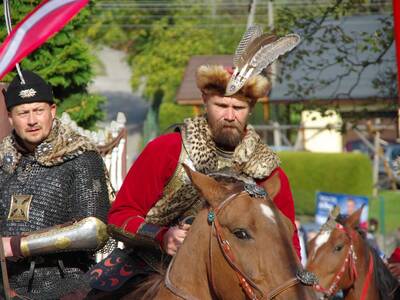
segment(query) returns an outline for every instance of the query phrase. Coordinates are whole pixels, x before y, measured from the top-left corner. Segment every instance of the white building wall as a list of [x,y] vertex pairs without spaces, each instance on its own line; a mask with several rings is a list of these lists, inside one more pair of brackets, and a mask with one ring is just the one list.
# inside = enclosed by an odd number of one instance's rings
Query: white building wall
[[[342,152],[343,146],[342,135],[336,128],[342,124],[342,121],[339,115],[334,111],[327,111],[326,116],[321,116],[321,113],[317,111],[302,111],[302,123],[306,128],[310,127],[314,129],[305,129],[303,135],[304,146],[305,150],[313,152],[326,152],[335,153]],[[332,129],[323,129],[330,125],[334,128]]]

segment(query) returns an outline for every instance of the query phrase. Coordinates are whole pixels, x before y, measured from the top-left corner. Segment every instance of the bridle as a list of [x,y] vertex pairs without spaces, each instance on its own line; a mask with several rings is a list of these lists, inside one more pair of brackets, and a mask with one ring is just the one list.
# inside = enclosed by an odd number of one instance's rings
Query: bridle
[[[323,293],[325,297],[329,297],[333,295],[338,291],[339,287],[338,285],[344,274],[346,270],[350,269],[350,280],[354,283],[358,276],[356,265],[357,257],[354,248],[353,240],[354,236],[354,232],[350,231],[340,224],[336,222],[335,226],[337,229],[343,231],[348,237],[350,241],[350,245],[346,256],[339,271],[335,275],[331,283],[328,288],[324,288],[317,284],[313,287],[319,292]],[[366,297],[370,282],[373,269],[373,258],[371,253],[369,250],[369,265],[368,272],[366,278],[364,282],[363,288],[360,300],[364,300]]]
[[[314,281],[309,279],[312,274],[303,270],[298,272],[295,277],[291,278],[268,293],[263,292],[248,276],[245,272],[243,272],[237,264],[234,252],[233,252],[229,242],[223,235],[222,228],[217,217],[223,209],[240,195],[246,193],[253,197],[260,198],[269,199],[272,201],[267,194],[261,187],[251,184],[246,184],[243,190],[230,195],[215,208],[210,208],[208,214],[208,222],[211,226],[210,234],[209,255],[210,272],[209,276],[214,291],[216,290],[215,287],[213,270],[212,265],[212,248],[213,234],[215,235],[220,249],[226,261],[235,272],[241,287],[245,293],[248,299],[255,300],[269,300],[273,299],[290,288],[298,284],[313,285]],[[167,288],[177,296],[183,299],[190,300],[194,300],[197,299],[187,294],[172,284],[169,275],[171,267],[174,261],[175,255],[167,270],[165,278],[165,284]]]

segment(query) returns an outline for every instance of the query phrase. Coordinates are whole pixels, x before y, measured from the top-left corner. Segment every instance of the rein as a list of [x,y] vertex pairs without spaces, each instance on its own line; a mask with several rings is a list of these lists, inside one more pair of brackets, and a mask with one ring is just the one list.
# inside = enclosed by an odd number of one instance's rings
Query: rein
[[[340,224],[336,222],[336,228],[346,233],[350,240],[350,244],[348,252],[344,260],[340,269],[335,275],[332,282],[328,288],[324,288],[317,284],[313,286],[317,291],[322,293],[329,297],[333,295],[337,292],[339,288],[338,284],[342,278],[346,270],[350,267],[350,276],[353,283],[354,283],[358,276],[356,265],[357,258],[356,254],[354,250],[353,237],[352,239],[353,234],[347,230]],[[367,275],[363,285],[363,288],[360,300],[365,300],[367,296],[368,289],[370,284],[372,272],[373,272],[373,258],[371,253],[369,250],[369,266]]]
[[[303,281],[301,276],[297,275],[291,278],[268,293],[264,293],[239,267],[236,263],[236,259],[228,240],[224,238],[221,225],[218,220],[218,216],[224,207],[243,193],[247,193],[253,197],[263,198],[268,197],[264,190],[256,186],[254,187],[245,185],[245,190],[229,195],[216,209],[210,208],[208,215],[208,221],[211,226],[210,234],[209,255],[210,274],[209,275],[213,290],[215,292],[214,276],[212,266],[213,259],[212,258],[212,235],[215,234],[221,251],[225,259],[236,274],[240,285],[245,293],[247,298],[253,300],[271,300],[273,299],[290,288],[300,283],[307,284],[307,282]],[[185,292],[173,285],[170,279],[170,272],[175,256],[174,256],[167,270],[165,278],[165,286],[176,296],[188,300],[197,300],[196,298],[186,294]],[[257,297],[256,290],[261,296],[262,297]]]
[[[223,254],[226,260],[235,272],[239,281],[240,285],[248,298],[253,300],[266,299],[270,300],[274,298],[291,287],[301,282],[299,280],[296,276],[290,279],[267,294],[263,293],[261,289],[242,271],[236,263],[236,259],[231,247],[229,241],[225,239],[223,234],[222,229],[217,217],[221,210],[228,204],[244,192],[239,192],[230,196],[225,200],[214,210],[210,209],[208,217],[212,227],[212,229],[216,234],[218,243]],[[210,269],[211,275],[210,275],[213,287],[214,287],[212,268]],[[261,294],[261,298],[257,297],[255,290],[260,294]],[[211,246],[210,246],[209,252],[211,257]]]

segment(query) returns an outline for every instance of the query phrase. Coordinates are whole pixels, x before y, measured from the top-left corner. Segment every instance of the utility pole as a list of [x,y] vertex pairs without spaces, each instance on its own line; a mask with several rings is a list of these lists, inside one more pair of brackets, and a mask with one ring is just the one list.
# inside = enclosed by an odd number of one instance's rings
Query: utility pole
[[273,31],[274,29],[274,16],[273,7],[273,3],[272,1],[268,1],[268,24],[270,31]]
[[397,129],[397,136],[399,140],[400,138],[400,73],[400,20],[400,1],[396,0],[393,0],[393,8],[394,30],[396,50],[397,70],[397,79],[398,79],[397,83],[398,87],[397,88],[398,94],[397,108],[398,112]]
[[216,17],[216,0],[210,0],[211,15],[214,20]]
[[[373,196],[376,197],[378,196],[378,189],[379,169],[379,163],[380,137],[380,131],[376,129],[374,136],[374,147],[373,168]],[[377,125],[380,125],[380,119],[378,118],[379,119],[375,119],[375,127],[377,127]]]
[[255,14],[256,10],[257,0],[251,0],[251,1],[249,9],[249,13],[247,23],[247,27],[245,28],[249,28],[252,25],[254,24]]

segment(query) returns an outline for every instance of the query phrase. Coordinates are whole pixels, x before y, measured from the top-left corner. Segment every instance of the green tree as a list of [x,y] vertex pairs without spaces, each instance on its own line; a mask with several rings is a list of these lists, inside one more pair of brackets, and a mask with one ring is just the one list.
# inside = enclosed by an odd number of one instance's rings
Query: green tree
[[177,90],[183,77],[184,71],[191,56],[198,55],[231,54],[234,50],[237,42],[242,34],[245,27],[247,12],[238,16],[238,9],[242,9],[244,5],[236,6],[232,4],[241,1],[234,1],[223,3],[216,2],[215,10],[209,6],[209,1],[194,1],[172,0],[157,4],[153,1],[127,2],[110,3],[109,1],[99,1],[97,5],[98,18],[92,18],[91,24],[95,24],[88,31],[88,35],[94,43],[103,43],[127,52],[133,69],[132,84],[134,89],[144,84],[144,98],[150,102],[156,117],[150,119],[157,122],[161,132],[174,123],[179,122],[185,117],[192,116],[193,112],[192,108],[180,106],[174,103]]
[[[383,1],[374,4],[366,0],[329,0],[323,1],[309,0],[307,5],[300,9],[296,6],[284,5],[277,5],[276,14],[276,26],[278,34],[284,34],[294,31],[301,33],[303,48],[299,47],[289,55],[281,59],[280,70],[278,81],[286,81],[288,89],[287,94],[296,99],[321,100],[313,99],[315,92],[323,90],[330,91],[330,99],[353,98],[352,93],[355,89],[360,87],[360,79],[367,69],[381,64],[383,60],[388,59],[386,55],[393,45],[393,22],[391,1]],[[371,78],[377,97],[392,99],[396,99],[396,70],[395,65],[377,73]],[[381,16],[378,20],[378,26],[374,32],[365,32],[347,27],[347,31],[343,29],[342,22],[355,16],[368,18],[369,15]],[[302,104],[292,105],[294,115],[289,117],[293,120],[299,120],[298,114],[305,109],[317,109],[323,113],[332,108],[341,110],[340,103],[322,106],[314,101],[307,101]],[[346,115],[356,120],[364,117],[369,108],[358,112],[356,107]],[[304,70],[301,80],[292,76],[300,67]],[[382,108],[386,110],[394,110],[394,103]],[[279,115],[283,115],[287,107],[282,106]],[[327,74],[335,74],[333,79],[327,79]],[[286,122],[288,121],[286,113]]]
[[[83,34],[86,30],[85,25],[93,7],[93,4],[91,4],[85,8],[68,24],[58,33],[21,62],[21,67],[38,73],[52,85],[55,98],[58,105],[58,112],[60,115],[63,111],[67,111],[76,122],[81,126],[85,128],[93,128],[97,120],[101,119],[104,115],[99,106],[106,100],[103,96],[88,94],[87,87],[94,75],[92,67],[94,59],[90,51],[90,46],[85,40],[85,35]],[[12,21],[14,25],[20,21],[42,1],[37,0],[17,0],[10,1]],[[7,34],[4,19],[3,17],[0,28],[0,37],[3,41]],[[4,81],[9,81],[12,77],[16,75],[16,72],[12,72],[5,77]],[[0,9],[4,10],[2,4]]]
[[[95,25],[89,35],[97,42],[103,41],[128,52],[133,70],[132,84],[134,88],[144,85],[144,95],[157,112],[164,103],[173,103],[177,89],[182,79],[185,66],[192,55],[205,54],[232,54],[245,28],[249,11],[248,2],[223,0],[205,1],[192,1],[174,0],[158,2],[144,0],[139,2],[112,2],[103,0],[98,3],[98,18],[92,19]],[[352,76],[363,73],[368,66],[380,63],[382,57],[392,45],[393,39],[390,1],[384,1],[374,4],[367,0],[311,0],[298,2],[280,0],[273,1],[274,11],[274,32],[278,35],[283,35],[293,31],[301,33],[305,45],[313,44],[311,51],[300,51],[299,48],[280,59],[277,81],[288,81],[288,93],[298,98],[309,98],[313,91],[328,88],[340,82],[345,82]],[[381,20],[381,27],[373,34],[362,33],[357,36],[344,31],[333,21],[355,15],[379,13],[388,16]],[[306,108],[311,109],[320,108],[308,100],[305,104],[287,105],[276,111],[272,109],[275,119],[284,123],[297,123],[300,119],[299,112]],[[292,73],[307,64],[311,71],[324,72],[331,66],[339,66],[340,71],[335,81],[326,81],[322,75],[318,78],[309,78],[306,73],[300,82],[293,79]],[[377,90],[394,93],[396,89],[395,73],[392,69],[377,75],[373,82]],[[263,25],[268,32],[268,1],[264,0],[257,3],[255,22]],[[162,114],[158,119],[164,126],[172,121],[172,114]],[[349,59],[357,55],[362,57],[365,52],[376,54],[357,61]],[[339,49],[339,55],[333,56],[326,55],[333,48]],[[168,111],[174,109],[181,110],[178,106],[168,105]],[[349,95],[357,82],[347,91]],[[322,112],[333,107],[325,106]],[[332,94],[333,99],[341,95]]]

